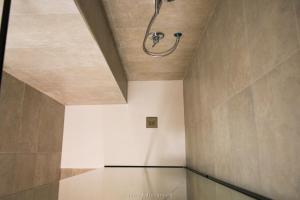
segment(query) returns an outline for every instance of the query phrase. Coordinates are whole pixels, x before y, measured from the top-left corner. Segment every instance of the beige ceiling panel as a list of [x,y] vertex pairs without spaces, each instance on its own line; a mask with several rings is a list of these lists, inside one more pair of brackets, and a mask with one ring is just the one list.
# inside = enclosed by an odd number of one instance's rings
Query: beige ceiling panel
[[164,61],[160,60],[162,61],[148,62],[142,62],[144,61],[136,62],[132,62],[128,63],[129,68],[130,72],[164,72],[162,73],[170,72],[172,69],[172,72],[185,72],[185,68],[187,60],[177,61],[176,60],[170,61]]
[[71,67],[83,69],[87,67],[93,67],[98,66],[107,73],[111,72],[107,66],[106,68],[106,61],[98,54],[100,53],[89,47],[83,47],[79,49],[75,48],[14,48],[10,48],[6,50],[5,62],[9,65],[6,66],[14,69],[25,68],[49,69]]
[[[70,68],[47,69],[43,69],[39,70],[35,68],[24,68],[20,69],[8,68],[5,70],[12,75],[26,82],[28,82],[36,88],[42,91],[46,94],[59,101],[67,105],[95,104],[99,104],[100,101],[102,105],[103,104],[126,103],[119,89],[115,84],[114,78],[112,75],[103,76],[101,75],[107,73],[100,68],[88,67],[83,70],[79,68],[75,68],[69,67]],[[41,81],[41,77],[43,77],[43,81]],[[123,101],[119,100],[123,99]]]
[[130,79],[135,80],[179,80],[180,76],[184,76],[186,68],[186,63],[189,62],[189,59],[185,59],[177,60],[176,58],[172,59],[167,58],[169,59],[164,60],[164,58],[159,58],[159,59],[151,61],[152,62],[146,61],[140,61],[130,62],[126,63],[128,72],[129,75],[130,73]]
[[[160,31],[165,33],[165,37],[154,51],[158,51],[167,49],[175,43],[174,32],[183,32],[183,37],[176,51],[170,56],[163,58],[153,58],[145,54],[142,49],[142,45],[145,32],[149,22],[154,12],[154,0],[133,0],[129,1],[123,0],[103,0],[105,8],[119,51],[121,57],[128,76],[130,80],[156,80],[159,78],[168,80],[171,79],[183,79],[185,69],[189,66],[195,49],[201,39],[202,33],[208,21],[214,10],[216,1],[214,0],[176,0],[170,3],[164,2],[159,15],[153,25],[152,31]],[[163,69],[161,72],[155,70],[158,68]],[[151,47],[151,41],[146,44]]]
[[30,85],[54,98],[64,104],[97,104],[120,103],[126,103],[126,97],[122,92],[102,52],[79,12],[73,0],[14,0],[12,3],[12,12],[8,35],[7,48],[5,60],[5,71],[20,79]]
[[[131,47],[138,48],[142,51],[142,44],[141,40],[136,38],[141,38],[143,39],[145,32],[145,28],[116,28],[114,33],[116,36],[116,41],[119,48]],[[182,43],[184,43],[184,44],[183,48],[188,49],[194,49],[195,43],[196,45],[199,41],[199,28],[189,28],[184,32],[188,32],[188,35],[183,35],[182,39]],[[174,42],[174,32],[178,32],[179,28],[173,28],[167,29],[161,28],[163,29],[157,29],[162,31],[165,33],[165,37],[161,43],[160,42],[159,47],[166,48],[170,47]],[[152,45],[150,39],[147,43],[148,45]],[[205,27],[200,27],[200,32],[203,28]],[[180,29],[183,30],[183,28]],[[180,44],[182,47],[181,43]]]
[[[170,62],[174,61],[183,62],[181,61],[187,62],[191,59],[194,52],[194,50],[190,48],[188,49],[179,48],[172,54],[166,57],[154,58],[144,53],[143,52],[142,48],[137,48],[131,47],[129,48],[121,48],[119,49],[123,52],[122,54],[122,58],[124,62],[124,63],[133,62],[138,62],[142,61],[145,62],[149,62],[149,64],[154,63],[160,62],[164,62],[166,65],[169,60]],[[129,68],[130,68],[130,66],[126,67]]]
[[13,0],[12,3],[12,14],[14,15],[21,14],[19,15],[27,14],[31,14],[29,15],[36,14],[78,14],[78,10],[76,6],[72,0],[21,0]]
[[96,43],[90,33],[83,20],[81,16],[77,14],[61,14],[57,15],[39,15],[38,17],[34,15],[13,15],[11,18],[9,27],[7,47],[10,48],[22,48],[55,47],[76,48],[85,47],[89,46],[94,48],[94,51],[100,51]]
[[[191,61],[196,47],[201,39],[202,32],[215,7],[215,0],[177,0],[173,2],[164,4],[152,30],[165,32],[165,37],[156,50],[163,50],[170,47],[174,41],[174,32],[181,31],[184,35],[176,51],[171,56],[160,58],[154,58],[145,54],[142,49],[142,44],[145,31],[154,11],[154,0],[76,0],[85,19],[84,21],[73,0],[14,0],[12,6],[12,15],[9,30],[5,63],[5,70],[20,79],[53,97],[62,103],[69,104],[91,104],[126,103],[127,80],[122,67],[122,63],[129,80],[172,80],[183,79],[185,72]],[[94,36],[94,38],[87,28],[85,20]]]

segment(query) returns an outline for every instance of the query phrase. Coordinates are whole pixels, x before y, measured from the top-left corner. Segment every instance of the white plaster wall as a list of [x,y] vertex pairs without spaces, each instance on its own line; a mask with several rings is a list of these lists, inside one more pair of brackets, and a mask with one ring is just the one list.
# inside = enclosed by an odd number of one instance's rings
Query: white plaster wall
[[[64,138],[62,156],[62,168],[95,168],[107,165],[185,165],[185,141],[183,99],[183,85],[182,81],[134,81],[129,83],[128,100],[128,104],[118,105],[66,106]],[[158,116],[158,129],[147,129],[145,120],[146,116]]]

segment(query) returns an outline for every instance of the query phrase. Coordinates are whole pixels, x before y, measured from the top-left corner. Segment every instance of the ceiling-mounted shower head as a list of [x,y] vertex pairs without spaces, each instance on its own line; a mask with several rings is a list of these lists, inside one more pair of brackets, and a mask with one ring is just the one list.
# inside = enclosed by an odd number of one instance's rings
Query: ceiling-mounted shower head
[[156,43],[157,45],[160,41],[161,40],[164,38],[164,33],[162,32],[153,32],[149,33],[150,40],[151,39],[153,42],[152,48],[156,46]]
[[[168,49],[164,51],[156,52],[150,51],[146,46],[146,42],[148,38],[152,40],[153,43],[152,48],[154,48],[160,41],[160,40],[164,38],[164,33],[162,32],[150,32],[151,30],[151,28],[156,18],[159,14],[163,1],[163,0],[155,0],[155,12],[150,21],[146,31],[143,43],[143,49],[145,53],[154,57],[161,57],[169,55],[175,51],[181,39],[183,33],[179,32],[174,33],[174,35],[176,39],[173,45]],[[164,0],[164,1],[169,2],[176,1],[174,0]]]

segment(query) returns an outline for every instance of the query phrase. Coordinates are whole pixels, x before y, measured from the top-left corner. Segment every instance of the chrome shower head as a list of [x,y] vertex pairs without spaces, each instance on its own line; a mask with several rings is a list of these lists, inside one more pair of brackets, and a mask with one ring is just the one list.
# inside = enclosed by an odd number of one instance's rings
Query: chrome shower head
[[[163,0],[155,0],[155,10],[154,14],[151,19],[147,28],[144,39],[143,44],[143,49],[145,53],[151,56],[156,57],[161,57],[169,55],[175,51],[179,43],[183,33],[179,32],[174,33],[174,35],[176,39],[173,45],[168,49],[164,51],[158,52],[154,52],[150,50],[146,47],[146,42],[148,38],[152,40],[153,43],[152,48],[154,48],[160,41],[165,36],[163,32],[159,32],[155,31],[156,32],[150,32],[151,30],[151,28],[156,18],[159,14],[161,7],[163,3]],[[164,1],[171,2],[176,0],[166,0]]]

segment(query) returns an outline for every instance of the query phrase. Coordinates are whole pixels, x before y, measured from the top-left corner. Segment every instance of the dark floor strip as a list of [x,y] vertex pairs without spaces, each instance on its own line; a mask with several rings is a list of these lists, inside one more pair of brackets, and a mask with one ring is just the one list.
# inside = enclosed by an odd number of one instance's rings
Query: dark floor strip
[[187,168],[183,166],[135,166],[137,165],[132,166],[116,165],[107,165],[104,167],[109,168]]
[[261,195],[250,191],[240,187],[234,185],[221,180],[206,174],[200,172],[195,170],[188,167],[186,167],[186,169],[192,172],[204,177],[217,183],[225,186],[229,188],[239,192],[248,196],[254,198],[258,200],[272,200],[272,199]]
[[259,200],[272,200],[272,199],[256,193],[250,191],[240,187],[234,185],[221,180],[206,174],[195,170],[188,167],[180,166],[133,166],[115,165],[107,165],[104,167],[109,168],[184,168],[190,171],[199,175],[215,182],[222,185],[239,192],[252,198]]

